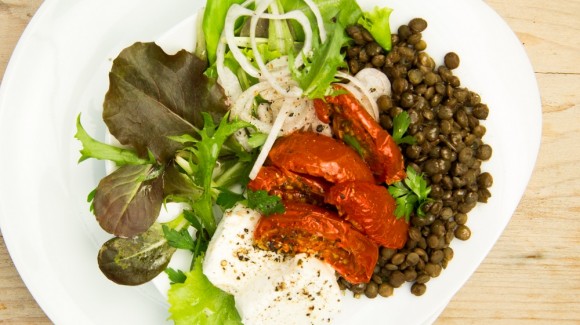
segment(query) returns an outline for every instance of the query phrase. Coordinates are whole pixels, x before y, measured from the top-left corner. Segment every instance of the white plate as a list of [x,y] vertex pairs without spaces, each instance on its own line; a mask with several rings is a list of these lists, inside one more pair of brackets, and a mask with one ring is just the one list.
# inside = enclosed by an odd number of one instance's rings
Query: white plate
[[[79,145],[73,138],[77,113],[82,112],[83,122],[89,133],[104,140],[105,129],[101,119],[101,106],[108,84],[107,74],[112,60],[121,50],[134,42],[155,40],[194,13],[200,2],[188,0],[48,0],[42,6],[23,35],[8,66],[0,91],[0,169],[2,176],[0,187],[0,226],[13,261],[32,294],[53,322],[60,324],[159,324],[167,321],[166,304],[152,285],[137,287],[122,287],[109,282],[99,271],[96,262],[98,247],[110,237],[100,229],[90,213],[85,198],[105,172],[104,162],[90,161],[77,165]],[[337,324],[372,323],[418,324],[431,321],[475,270],[503,231],[523,194],[537,155],[541,131],[541,105],[534,74],[522,46],[509,28],[489,7],[479,0],[417,0],[379,2],[396,8],[391,20],[394,27],[414,17],[425,17],[430,27],[423,33],[428,45],[428,53],[440,60],[447,51],[455,51],[461,56],[461,66],[456,72],[464,85],[478,92],[491,109],[485,140],[494,147],[493,159],[483,167],[494,175],[493,197],[487,205],[479,205],[470,215],[469,225],[474,233],[468,242],[454,241],[455,258],[440,277],[429,282],[427,293],[419,298],[412,296],[406,288],[397,289],[394,297],[388,299],[358,300],[349,299]],[[379,1],[361,1],[367,9]]]

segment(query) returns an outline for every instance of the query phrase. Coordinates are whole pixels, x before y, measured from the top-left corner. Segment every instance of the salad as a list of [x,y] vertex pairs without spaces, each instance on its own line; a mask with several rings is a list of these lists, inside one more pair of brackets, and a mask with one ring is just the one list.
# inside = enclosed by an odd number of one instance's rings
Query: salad
[[[434,77],[432,59],[419,54],[426,48],[419,33],[427,27],[423,20],[414,20],[391,36],[388,7],[364,12],[354,0],[303,0],[225,1],[209,0],[198,16],[195,54],[183,50],[170,56],[154,43],[136,43],[122,51],[113,63],[102,117],[117,144],[101,143],[85,132],[78,116],[76,137],[83,144],[80,161],[90,158],[112,161],[116,168],[102,179],[88,198],[99,225],[115,237],[103,244],[97,256],[100,269],[110,280],[123,285],[140,285],[160,276],[167,276],[172,285],[167,293],[172,321],[179,324],[232,323],[330,323],[340,311],[342,290],[349,289],[357,296],[364,292],[367,297],[388,296],[401,280],[416,281],[411,290],[418,296],[424,293],[425,282],[437,275],[452,256],[449,233],[462,240],[470,237],[463,215],[490,195],[491,176],[480,171],[481,161],[491,158],[491,148],[480,140],[486,130],[477,122],[488,115],[475,93],[459,88],[458,79],[449,71],[458,66],[458,58],[450,55]],[[167,267],[174,255],[186,252],[189,262],[182,268]],[[437,120],[451,122],[447,133],[443,121],[435,127],[427,115],[426,101],[437,113]],[[416,69],[406,69],[403,64],[416,65]],[[441,224],[443,219],[456,224]]]

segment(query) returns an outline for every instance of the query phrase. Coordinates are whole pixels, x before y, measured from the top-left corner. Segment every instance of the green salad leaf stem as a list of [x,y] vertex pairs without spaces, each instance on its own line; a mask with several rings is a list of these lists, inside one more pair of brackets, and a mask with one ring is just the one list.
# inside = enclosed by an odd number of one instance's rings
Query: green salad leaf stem
[[210,235],[214,234],[217,224],[212,210],[213,204],[213,182],[214,170],[220,154],[221,149],[225,141],[238,130],[244,128],[253,126],[249,123],[240,120],[228,121],[228,114],[222,119],[217,129],[210,115],[203,114],[205,123],[203,129],[198,131],[199,139],[188,135],[169,137],[173,140],[186,145],[180,152],[182,156],[180,159],[188,164],[180,164],[191,177],[194,182],[203,190],[202,196],[192,203],[192,207],[194,212]]

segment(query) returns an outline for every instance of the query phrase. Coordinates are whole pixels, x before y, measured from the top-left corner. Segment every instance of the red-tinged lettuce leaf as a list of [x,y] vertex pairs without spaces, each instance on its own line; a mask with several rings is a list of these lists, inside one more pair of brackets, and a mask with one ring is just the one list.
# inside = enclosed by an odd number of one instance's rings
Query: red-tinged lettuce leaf
[[179,171],[176,166],[172,164],[168,164],[165,168],[164,175],[163,173],[164,183],[163,190],[164,192],[163,197],[172,199],[183,198],[183,201],[192,200],[197,200],[203,193],[203,189],[193,182],[193,180],[185,174]]
[[103,273],[111,280],[118,284],[127,285],[139,285],[147,282],[151,280],[163,271],[167,266],[172,256],[176,249],[169,245],[160,224],[154,223],[147,231],[133,238],[120,238],[116,237],[103,244],[100,250],[97,258],[99,267]]
[[201,112],[208,112],[217,123],[227,110],[226,97],[221,87],[203,74],[207,63],[193,54],[183,50],[173,55],[166,54],[160,47],[153,43],[136,43],[123,50],[115,60],[109,76],[110,84],[104,103],[103,118],[112,135],[123,144],[133,147],[142,157],[146,157],[149,149],[159,162],[165,162],[173,158],[176,151],[183,145],[166,137],[187,134],[195,135],[194,128],[200,129],[204,126]]
[[163,202],[163,178],[159,169],[152,165],[127,165],[121,167],[101,180],[96,189],[93,202],[95,216],[101,227],[106,231],[118,237],[129,238],[140,234],[148,230],[158,216]]

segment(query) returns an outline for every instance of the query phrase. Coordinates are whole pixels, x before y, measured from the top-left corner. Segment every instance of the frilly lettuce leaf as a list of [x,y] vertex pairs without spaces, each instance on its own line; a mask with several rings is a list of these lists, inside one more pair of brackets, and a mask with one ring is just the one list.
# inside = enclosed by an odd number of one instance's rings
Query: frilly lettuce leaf
[[[316,36],[313,46],[313,56],[305,61],[305,68],[299,71],[293,71],[294,78],[299,84],[304,91],[304,95],[310,98],[319,98],[324,97],[328,90],[331,83],[336,81],[335,75],[339,68],[346,68],[346,64],[341,49],[348,44],[349,39],[345,32],[345,28],[350,25],[355,24],[363,12],[355,0],[316,0],[314,2],[319,8],[325,27],[327,34],[327,39],[323,44],[316,41]],[[286,0],[284,2],[286,10],[302,10],[308,16],[315,31],[318,33],[318,29],[314,18],[306,5],[302,2]]]
[[79,113],[76,124],[77,130],[75,138],[79,140],[83,146],[80,151],[81,155],[79,163],[89,158],[93,158],[101,160],[109,160],[113,162],[118,166],[129,165],[138,165],[151,164],[155,162],[153,157],[151,156],[147,159],[140,158],[134,150],[130,149],[117,147],[98,141],[90,136],[83,127],[80,120],[81,116]]
[[329,88],[330,84],[336,81],[335,75],[340,67],[346,67],[344,56],[340,51],[343,46],[347,44],[348,38],[344,32],[344,28],[340,27],[331,32],[328,39],[315,51],[313,57],[305,61],[305,68],[300,71],[294,71],[294,77],[298,82],[300,86],[304,91],[304,95],[310,98],[323,98]]
[[376,6],[372,11],[363,13],[362,17],[359,18],[358,23],[360,24],[369,31],[377,43],[387,50],[391,50],[391,38],[389,18],[392,11],[392,9],[387,7],[380,8]]
[[241,319],[236,309],[235,304],[234,297],[224,292],[212,284],[202,272],[202,264],[203,256],[198,256],[195,261],[192,271],[185,273],[187,279],[182,283],[176,283],[172,284],[168,292],[168,300],[170,304],[169,311],[171,315],[170,318],[177,325],[195,325],[224,324],[229,325],[242,324]]
[[[216,222],[213,213],[213,202],[212,197],[214,169],[224,142],[239,129],[253,126],[247,122],[239,120],[228,121],[228,114],[223,118],[217,128],[210,115],[204,112],[203,115],[205,122],[203,129],[198,131],[199,140],[188,135],[172,137],[170,137],[173,141],[186,145],[180,154],[186,156],[193,155],[193,157],[189,157],[188,165],[185,164],[181,165],[195,181],[196,185],[203,189],[202,195],[192,205],[193,209],[203,225],[212,236],[216,228]],[[186,160],[183,156],[180,160]]]

